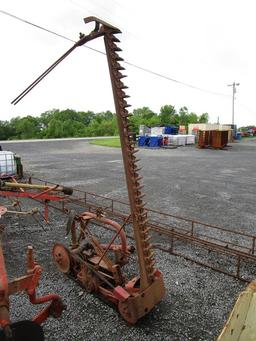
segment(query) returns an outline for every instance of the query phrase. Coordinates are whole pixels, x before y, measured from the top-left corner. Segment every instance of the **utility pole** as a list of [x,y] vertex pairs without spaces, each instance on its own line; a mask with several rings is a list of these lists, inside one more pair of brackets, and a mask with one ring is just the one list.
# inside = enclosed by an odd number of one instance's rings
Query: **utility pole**
[[232,92],[233,96],[232,94],[232,125],[234,125],[234,109],[235,99],[236,87],[240,85],[240,83],[237,83],[233,82],[233,83],[228,85],[228,86],[232,86],[233,91]]

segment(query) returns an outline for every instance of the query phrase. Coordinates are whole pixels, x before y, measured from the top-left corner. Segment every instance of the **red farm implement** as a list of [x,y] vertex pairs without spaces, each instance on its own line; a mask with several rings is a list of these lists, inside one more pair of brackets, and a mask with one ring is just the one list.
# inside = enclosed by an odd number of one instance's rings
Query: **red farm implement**
[[[38,265],[34,258],[32,245],[27,247],[27,269],[25,275],[22,276],[9,281],[5,266],[5,262],[1,239],[0,241],[0,325],[2,329],[0,332],[0,341],[10,341],[8,340],[16,341],[44,341],[44,334],[40,324],[46,320],[49,316],[60,317],[62,312],[65,307],[59,295],[51,294],[37,298],[36,291],[42,272],[42,267]],[[45,307],[30,320],[21,321],[12,323],[10,317],[10,303],[9,296],[26,291],[31,304],[36,305],[47,303],[50,303]],[[6,213],[7,209],[3,207],[0,207],[1,216]],[[2,238],[3,229],[1,229],[1,236]]]

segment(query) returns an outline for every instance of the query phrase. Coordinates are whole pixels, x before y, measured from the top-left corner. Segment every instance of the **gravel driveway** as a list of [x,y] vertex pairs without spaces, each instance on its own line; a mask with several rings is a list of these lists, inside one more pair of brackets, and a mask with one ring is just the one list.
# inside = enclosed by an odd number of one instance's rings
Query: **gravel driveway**
[[[25,273],[25,253],[27,244],[33,244],[38,262],[44,267],[38,293],[59,293],[67,305],[67,309],[59,320],[49,319],[44,324],[46,340],[53,341],[107,340],[111,341],[140,340],[155,340],[202,341],[215,340],[222,328],[239,292],[245,287],[244,283],[206,268],[201,267],[178,257],[156,251],[157,264],[164,275],[167,294],[161,303],[135,326],[130,326],[122,320],[115,310],[93,295],[84,293],[81,288],[57,271],[51,259],[52,244],[57,241],[64,241],[66,218],[52,211],[50,225],[42,227],[31,218],[17,218],[5,215],[0,223],[7,225],[3,243],[9,278]],[[141,149],[138,154],[143,168],[141,172],[144,178],[144,190],[148,207],[213,224],[255,234],[256,170],[255,156],[256,148],[255,142],[233,144],[225,150],[201,150],[191,146],[168,150],[155,150]],[[1,143],[3,149],[18,153],[22,158],[25,170],[37,177],[115,198],[127,200],[127,195],[120,149],[102,147],[91,145],[86,141],[80,139],[69,141],[56,141]],[[12,297],[11,304],[13,321],[30,318],[36,309],[29,304],[25,294]],[[34,207],[36,203],[30,204],[24,201],[24,209]],[[1,199],[3,205],[7,202]],[[134,271],[132,264],[130,271]]]

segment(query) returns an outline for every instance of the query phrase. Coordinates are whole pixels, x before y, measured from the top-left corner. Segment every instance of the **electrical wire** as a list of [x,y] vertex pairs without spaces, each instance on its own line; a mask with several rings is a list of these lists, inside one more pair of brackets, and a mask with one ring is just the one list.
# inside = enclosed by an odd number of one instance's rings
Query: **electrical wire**
[[[124,61],[124,63],[130,66],[139,70],[153,75],[175,83],[184,86],[203,92],[218,96],[229,97],[230,97],[230,95],[221,93],[198,87],[194,85],[181,81],[178,80],[168,76],[151,70],[135,64],[128,61]],[[76,41],[63,35],[39,25],[33,23],[8,12],[0,9],[0,13],[1,13],[14,19],[22,22],[44,31],[71,42],[76,43]],[[91,47],[86,45],[83,45],[84,47],[93,51],[101,54],[106,55],[106,53],[97,49]]]
[[[33,23],[17,16],[5,11],[0,9],[0,13],[1,13],[12,18],[17,20],[35,27],[36,28],[40,29],[56,36],[71,42],[76,43],[76,40],[74,40],[58,33],[56,32],[41,26]],[[98,53],[105,55],[105,53],[104,52],[94,48],[87,46],[84,45],[86,48]]]

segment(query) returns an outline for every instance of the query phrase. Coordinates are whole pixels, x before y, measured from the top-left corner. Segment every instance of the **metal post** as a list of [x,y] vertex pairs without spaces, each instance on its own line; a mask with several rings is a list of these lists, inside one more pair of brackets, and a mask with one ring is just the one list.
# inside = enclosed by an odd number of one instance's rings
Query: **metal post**
[[236,276],[239,280],[240,276],[240,269],[241,259],[239,255],[238,254],[237,265],[237,271]]
[[171,237],[171,245],[169,249],[169,252],[172,253],[173,253],[173,248],[174,240],[173,231],[174,233],[174,228],[172,228],[171,231],[172,232]]
[[48,202],[49,201],[45,200],[44,205],[44,217],[47,224],[49,223],[49,209]]
[[194,234],[194,221],[192,221],[191,232],[191,236],[195,235]]
[[232,86],[232,125],[234,125],[234,115],[235,107],[234,109],[235,100],[236,86],[239,86],[240,84],[241,83],[237,83],[233,82],[233,83],[228,85],[228,86]]
[[255,237],[253,237],[252,244],[252,255],[254,255],[255,249]]
[[87,192],[84,193],[84,199],[85,205],[86,207],[87,199]]

